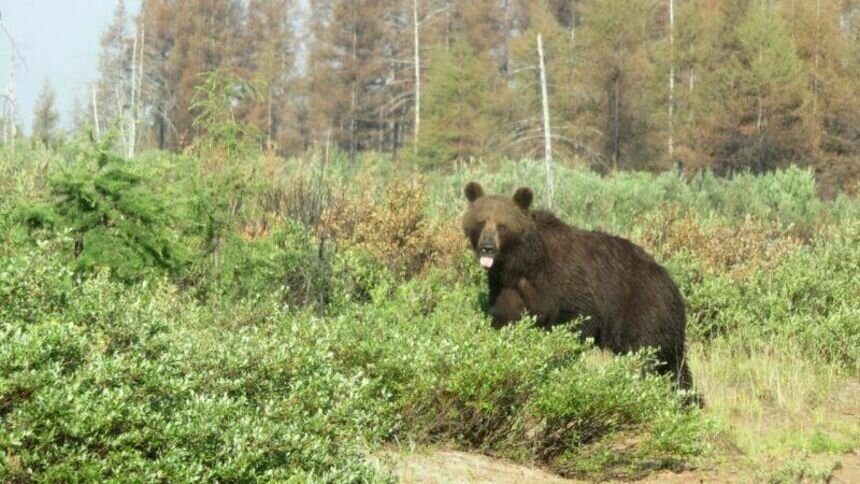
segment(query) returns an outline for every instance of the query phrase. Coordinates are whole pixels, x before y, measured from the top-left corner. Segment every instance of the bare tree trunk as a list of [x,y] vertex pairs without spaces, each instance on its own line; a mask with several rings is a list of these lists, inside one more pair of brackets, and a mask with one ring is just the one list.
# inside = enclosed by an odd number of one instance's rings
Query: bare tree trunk
[[[765,122],[764,102],[761,91],[759,92],[757,98],[757,111],[756,132],[758,139],[758,151],[757,155],[758,163],[761,164],[761,150],[763,142],[763,129]],[[762,62],[763,54],[763,48],[760,44],[759,49],[759,62]]]
[[134,157],[136,132],[136,107],[137,99],[136,95],[137,83],[137,60],[138,38],[138,34],[135,30],[131,63],[131,72],[130,95],[131,101],[129,109],[128,118],[129,128],[128,126],[127,151],[127,158]]
[[540,77],[542,104],[543,120],[544,142],[544,152],[547,190],[547,204],[548,208],[553,208],[554,188],[552,168],[552,157],[551,138],[549,108],[547,89],[546,73],[542,39],[542,34],[537,34],[537,47],[539,59]]
[[[352,87],[350,113],[350,160],[354,162],[357,149],[356,135],[357,127],[357,123],[356,119],[357,115],[357,103],[358,77],[356,74]],[[353,69],[357,70],[357,27],[353,27],[352,58],[353,56]]]
[[331,126],[329,126],[326,133],[325,151],[324,160],[327,165],[329,161],[329,154],[331,135]]
[[414,63],[415,87],[414,131],[413,144],[413,153],[417,155],[417,151],[420,129],[420,94],[421,90],[420,75],[420,46],[418,12],[418,0],[413,0],[413,11]]
[[267,133],[270,143],[274,138],[274,131],[273,108],[273,104],[272,100],[273,96],[273,88],[269,87],[267,95]]
[[694,118],[693,101],[693,97],[695,78],[695,70],[692,65],[689,70],[688,91],[688,110],[689,108],[688,117],[688,122],[692,123]]
[[3,131],[4,143],[11,143],[13,153],[15,148],[17,133],[17,127],[15,123],[16,114],[15,99],[15,94],[14,73],[10,66],[9,81],[7,91],[7,96],[4,103],[3,118]]
[[132,127],[133,135],[131,138],[131,156],[134,156],[136,150],[137,134],[137,125],[139,121],[140,107],[143,103],[142,89],[144,72],[145,44],[145,23],[142,18],[141,23],[141,27],[139,53],[139,62],[137,76],[137,92],[136,103],[132,106],[133,112],[133,122]]
[[95,84],[93,84],[92,89],[92,100],[93,114],[95,134],[96,140],[100,140],[100,128],[98,112],[97,95],[97,88]]
[[674,0],[669,0],[669,21],[670,61],[669,86],[668,115],[669,134],[668,139],[668,153],[670,163],[672,163],[674,147],[674,95],[675,75],[674,52]]
[[613,101],[613,170],[618,172],[620,155],[620,83],[620,73],[616,73],[616,77],[613,82],[614,97]]
[[[120,86],[116,85],[115,88],[116,112],[118,117],[123,111],[123,95],[121,91]],[[120,117],[120,119],[114,121],[119,128],[119,140],[126,140],[126,134],[124,125]]]
[[10,129],[12,150],[13,154],[15,151],[17,136],[17,126],[15,122],[16,116],[15,89],[14,76],[13,67],[10,67],[9,95],[10,111],[10,115],[7,121],[11,123]]
[[816,16],[815,39],[815,61],[814,59],[815,70],[813,77],[812,88],[813,120],[815,120],[817,113],[818,89],[818,81],[820,57],[820,0],[816,0]]
[[5,145],[9,141],[11,132],[10,125],[14,124],[11,113],[12,85],[11,78],[7,89],[6,96],[3,103],[2,124],[3,144]]

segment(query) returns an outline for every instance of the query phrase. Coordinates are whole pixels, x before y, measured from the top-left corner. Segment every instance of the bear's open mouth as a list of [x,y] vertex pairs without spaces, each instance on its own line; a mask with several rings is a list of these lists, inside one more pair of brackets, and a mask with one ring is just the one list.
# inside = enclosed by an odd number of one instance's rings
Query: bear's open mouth
[[481,256],[479,261],[482,267],[486,269],[490,269],[492,266],[494,262],[494,258],[489,256]]

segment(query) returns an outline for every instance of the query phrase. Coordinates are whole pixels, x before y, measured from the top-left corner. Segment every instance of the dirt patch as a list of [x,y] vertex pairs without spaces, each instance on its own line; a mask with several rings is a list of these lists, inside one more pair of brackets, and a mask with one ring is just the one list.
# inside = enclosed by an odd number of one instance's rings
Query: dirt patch
[[428,450],[409,454],[385,453],[380,459],[383,465],[390,466],[399,481],[405,483],[426,483],[430,484],[467,483],[473,484],[486,483],[524,484],[529,483],[568,483],[586,482],[565,479],[538,469],[516,464],[511,462],[482,455],[450,450]]
[[860,483],[860,446],[850,454],[848,454],[840,458],[838,467],[833,473],[830,483]]
[[[532,483],[571,484],[590,482],[563,478],[539,469],[487,456],[452,450],[439,449],[419,451],[411,453],[386,452],[374,459],[384,467],[391,469],[401,483],[424,483],[435,484],[462,483],[477,484],[481,483],[516,484]],[[763,479],[762,469],[741,469],[729,462],[716,467],[678,472],[664,471],[653,474],[637,482],[650,484],[665,483],[738,483],[753,482]],[[839,462],[827,483],[860,483],[860,448],[837,458]],[[796,476],[799,482],[814,482],[805,476]],[[626,482],[614,480],[610,483]]]

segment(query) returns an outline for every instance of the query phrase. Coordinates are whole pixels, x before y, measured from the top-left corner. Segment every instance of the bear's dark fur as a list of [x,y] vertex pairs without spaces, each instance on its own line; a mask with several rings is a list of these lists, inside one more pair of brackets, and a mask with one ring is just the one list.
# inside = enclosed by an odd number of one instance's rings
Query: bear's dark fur
[[597,346],[619,353],[650,347],[657,347],[661,372],[671,374],[681,388],[690,389],[693,381],[685,359],[685,310],[682,296],[665,269],[640,247],[625,239],[599,232],[583,230],[567,225],[549,212],[529,210],[533,196],[529,188],[518,188],[513,198],[502,196],[485,196],[479,183],[471,182],[464,186],[469,205],[463,219],[463,229],[488,277],[490,313],[496,328],[520,319],[526,313],[536,316],[538,325],[546,327],[567,322],[580,315],[590,316],[581,329],[583,338],[593,338]]

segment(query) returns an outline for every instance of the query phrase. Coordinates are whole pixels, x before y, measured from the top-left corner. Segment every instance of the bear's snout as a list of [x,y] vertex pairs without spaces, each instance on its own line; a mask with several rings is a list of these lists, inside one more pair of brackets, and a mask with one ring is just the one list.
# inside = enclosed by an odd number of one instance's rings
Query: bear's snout
[[495,245],[493,241],[486,241],[481,243],[478,248],[479,254],[484,255],[494,255],[496,251]]
[[480,263],[483,268],[489,270],[493,265],[497,252],[497,248],[495,242],[492,240],[484,240],[476,248]]

